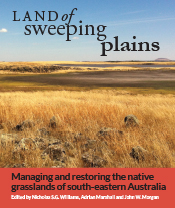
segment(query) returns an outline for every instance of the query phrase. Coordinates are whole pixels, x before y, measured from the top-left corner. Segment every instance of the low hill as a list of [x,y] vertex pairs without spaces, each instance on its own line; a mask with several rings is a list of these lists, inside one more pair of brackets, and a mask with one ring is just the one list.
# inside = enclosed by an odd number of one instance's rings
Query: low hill
[[164,62],[172,61],[170,59],[164,58],[158,58],[154,61],[161,62],[163,61]]

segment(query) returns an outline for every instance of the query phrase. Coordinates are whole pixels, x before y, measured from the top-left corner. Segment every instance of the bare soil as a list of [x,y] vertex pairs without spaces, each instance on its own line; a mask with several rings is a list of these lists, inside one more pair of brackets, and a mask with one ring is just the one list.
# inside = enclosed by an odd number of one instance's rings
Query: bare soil
[[76,72],[64,74],[44,74],[34,75],[6,76],[2,79],[8,81],[25,82],[31,82],[49,85],[59,85],[78,86],[83,87],[87,86],[116,87],[154,87],[159,86],[161,89],[161,86],[171,87],[175,87],[175,71],[169,70],[158,70],[154,71],[142,70],[134,71],[103,71],[81,72]]

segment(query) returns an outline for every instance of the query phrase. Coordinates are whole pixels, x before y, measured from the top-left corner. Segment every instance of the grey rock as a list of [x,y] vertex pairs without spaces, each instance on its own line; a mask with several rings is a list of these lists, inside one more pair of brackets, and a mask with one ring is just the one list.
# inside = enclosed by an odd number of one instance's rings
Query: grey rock
[[38,132],[41,137],[49,136],[50,132],[46,130],[48,129],[44,128],[40,128],[42,129],[38,129]]
[[14,149],[14,153],[15,152],[22,150],[33,150],[37,148],[36,142],[32,139],[30,138],[23,138]]
[[26,166],[26,164],[24,163],[20,164],[7,165],[5,168],[25,168]]
[[116,128],[112,128],[104,127],[99,131],[98,130],[97,136],[104,136],[102,137],[108,136],[112,134],[121,135],[119,136],[123,135],[123,131],[117,130]]
[[52,128],[56,128],[58,121],[56,117],[54,115],[50,120],[50,127]]
[[140,161],[144,161],[145,160],[147,155],[148,155],[148,151],[143,148],[139,146],[135,146],[137,147],[133,147],[131,152],[130,155],[131,157],[135,159],[139,162]]
[[49,155],[49,157],[52,159],[50,160],[55,160],[63,162],[65,162],[66,158],[66,154],[64,149],[62,145],[56,144],[55,145],[51,145],[49,146],[43,151],[42,156]]
[[73,138],[73,142],[78,142],[83,140],[84,139],[82,133],[75,133],[77,134],[72,134]]
[[61,143],[62,142],[58,139],[53,138],[49,138],[49,141],[48,146],[53,145],[60,145]]
[[86,152],[86,154],[85,152],[82,156],[82,159],[84,163],[84,166],[87,167],[104,167],[107,163],[107,161],[102,158],[98,156],[93,154],[93,153]]
[[130,127],[139,126],[139,122],[138,118],[134,115],[127,115],[124,120],[125,123],[127,127]]
[[33,139],[29,138],[23,138],[15,147],[12,152],[13,157],[16,158],[25,159],[25,155],[27,151],[34,150],[37,148],[36,142]]
[[43,150],[47,148],[48,144],[47,139],[40,137],[36,137],[34,140],[35,143],[37,148],[40,148],[38,149]]
[[64,147],[69,150],[72,149],[70,150],[74,149],[74,145],[70,142],[65,141],[67,142],[64,143]]
[[15,128],[16,130],[21,131],[22,131],[28,128],[32,128],[36,125],[35,124],[32,120],[27,120],[23,121],[20,125],[19,123]]
[[91,139],[87,140],[87,141],[84,146],[84,147],[90,149],[94,149],[96,147],[97,143],[97,141],[95,140],[89,140]]
[[0,142],[1,146],[5,147],[6,146],[10,144],[8,143],[13,144],[18,144],[19,142],[19,140],[18,135],[14,134],[9,134],[3,133],[5,134],[1,134],[0,137]]
[[12,168],[25,168],[25,163],[21,163],[23,164],[14,164]]

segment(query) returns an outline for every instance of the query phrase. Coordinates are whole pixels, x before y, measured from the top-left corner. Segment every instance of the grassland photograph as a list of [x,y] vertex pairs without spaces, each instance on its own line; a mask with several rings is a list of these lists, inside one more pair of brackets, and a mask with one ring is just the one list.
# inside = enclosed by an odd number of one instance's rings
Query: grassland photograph
[[[142,167],[175,167],[175,142],[174,138],[175,130],[174,125],[175,103],[175,62],[160,63],[154,62],[135,63],[132,68],[132,62],[128,63],[110,63],[87,62],[72,62],[0,62],[0,137],[1,141],[0,152],[0,167],[94,167],[121,168]],[[98,68],[98,63],[104,66]]]

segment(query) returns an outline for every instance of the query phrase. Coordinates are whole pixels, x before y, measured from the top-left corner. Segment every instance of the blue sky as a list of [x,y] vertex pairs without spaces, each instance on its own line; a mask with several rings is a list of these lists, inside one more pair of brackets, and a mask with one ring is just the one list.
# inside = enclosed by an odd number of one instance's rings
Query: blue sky
[[[91,0],[87,1],[81,0],[66,0],[62,1],[58,0],[19,0],[8,0],[0,2],[0,61],[96,61],[147,60],[153,60],[157,58],[167,58],[175,60],[175,0],[148,0],[144,1],[138,0],[107,0]],[[70,14],[73,8],[77,8],[72,17],[70,24],[77,26],[77,34],[69,36],[71,41],[66,41],[66,29],[64,30],[65,35],[54,34],[49,36],[47,27],[44,35],[39,34],[35,35],[33,28],[31,28],[31,35],[24,35],[26,25],[54,25],[57,27],[60,25],[65,25],[69,20],[63,21],[61,19],[64,14],[68,14],[68,18],[70,18]],[[140,42],[147,42],[151,45],[154,42],[159,42],[160,51],[115,51],[113,50],[105,52],[107,56],[100,56],[102,53],[102,42],[111,42],[115,47],[115,36],[118,36],[119,42],[119,47],[122,42],[127,42],[131,43],[134,41],[138,44]],[[107,36],[104,41],[97,41],[97,25],[103,25],[107,26],[102,34]],[[56,11],[58,14],[58,20],[48,22],[48,11]],[[45,11],[45,21],[35,21],[35,10],[42,14],[41,11]],[[94,31],[95,35],[85,35],[85,25],[94,25]],[[22,21],[25,17],[26,11],[28,11],[32,21]],[[20,21],[13,21],[14,17],[13,11],[17,11],[16,18],[22,20]],[[82,25],[83,35],[79,35],[79,26]],[[110,46],[106,43],[106,48]],[[81,19],[82,23],[78,23]],[[133,40],[133,36],[137,37]]]

